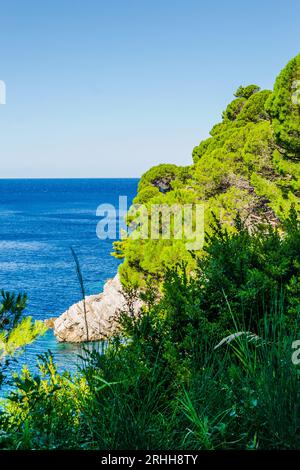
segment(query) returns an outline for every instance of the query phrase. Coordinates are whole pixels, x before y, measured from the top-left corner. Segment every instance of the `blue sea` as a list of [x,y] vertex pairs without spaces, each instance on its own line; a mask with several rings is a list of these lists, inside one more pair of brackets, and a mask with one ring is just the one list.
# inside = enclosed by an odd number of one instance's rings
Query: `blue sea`
[[[109,203],[118,208],[119,195],[127,196],[129,206],[136,194],[138,179],[34,179],[16,180],[0,180],[0,289],[26,293],[28,297],[28,303],[25,314],[37,319],[45,319],[58,316],[74,303],[82,298],[74,261],[70,248],[73,247],[79,259],[87,295],[101,292],[104,282],[116,274],[120,262],[110,255],[112,248],[112,240],[98,240],[96,233],[96,227],[100,218],[96,216],[96,208],[103,203]],[[27,364],[35,370],[36,356],[50,349],[60,370],[74,371],[81,350],[80,346],[58,343],[50,329],[43,337],[26,347],[26,351],[19,359],[21,364]]]

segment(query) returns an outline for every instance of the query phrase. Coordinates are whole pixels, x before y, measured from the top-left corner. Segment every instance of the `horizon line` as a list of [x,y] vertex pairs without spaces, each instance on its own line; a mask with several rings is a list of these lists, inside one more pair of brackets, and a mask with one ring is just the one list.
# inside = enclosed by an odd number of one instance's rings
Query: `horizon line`
[[80,180],[87,179],[91,180],[104,179],[139,179],[142,177],[140,176],[133,176],[127,177],[121,176],[123,177],[0,177],[0,180],[47,180],[45,179],[52,180],[64,179],[75,180]]

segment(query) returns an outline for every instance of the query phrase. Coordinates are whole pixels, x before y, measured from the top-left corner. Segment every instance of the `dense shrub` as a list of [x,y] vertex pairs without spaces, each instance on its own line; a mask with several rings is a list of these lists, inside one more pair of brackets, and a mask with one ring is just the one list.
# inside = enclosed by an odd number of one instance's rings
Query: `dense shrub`
[[[210,231],[213,212],[229,231],[234,230],[234,218],[237,210],[250,229],[258,223],[266,221],[280,227],[293,205],[300,210],[300,163],[299,159],[300,143],[299,125],[300,119],[299,109],[300,55],[289,63],[276,80],[274,91],[261,90],[255,84],[239,88],[233,100],[223,114],[223,120],[211,130],[209,138],[201,142],[193,151],[193,165],[186,168],[168,164],[154,167],[143,175],[135,202],[146,203],[149,208],[153,204],[166,204],[203,203],[205,208],[205,221],[206,231]],[[120,272],[121,280],[133,279],[143,286],[145,278],[150,273],[153,277],[153,282],[160,283],[168,267],[174,266],[173,261],[179,249],[180,258],[187,260],[190,270],[194,270],[194,264],[184,245],[173,239],[152,241],[154,240],[133,240],[116,244],[117,256],[125,258]]]
[[300,410],[299,406],[300,390],[298,367],[292,363],[292,344],[299,336],[299,323],[300,227],[294,210],[289,217],[284,223],[285,233],[266,225],[250,235],[238,217],[236,221],[236,233],[230,233],[215,220],[206,244],[205,255],[196,261],[197,267],[192,276],[188,275],[185,262],[166,272],[161,295],[158,299],[150,277],[142,296],[145,305],[137,318],[121,314],[121,333],[109,342],[105,349],[94,348],[88,355],[84,354],[83,366],[77,375],[58,374],[49,354],[40,358],[40,374],[35,376],[25,369],[21,376],[15,376],[13,390],[3,408],[1,448],[38,449],[194,449],[299,449]]

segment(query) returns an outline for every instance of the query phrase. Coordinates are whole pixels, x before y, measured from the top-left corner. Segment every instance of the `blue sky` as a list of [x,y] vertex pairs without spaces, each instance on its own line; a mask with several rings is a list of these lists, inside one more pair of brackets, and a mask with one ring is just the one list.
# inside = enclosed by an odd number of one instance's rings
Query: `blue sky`
[[190,164],[192,148],[207,136],[212,125],[220,120],[221,113],[240,84],[256,83],[265,88],[271,88],[277,74],[290,58],[300,52],[300,1],[254,0],[248,2],[229,0],[201,1],[188,0],[184,1],[54,0],[45,2],[29,0],[0,1],[0,79],[5,81],[7,89],[7,104],[0,107],[0,177],[138,177],[151,166],[164,162]]

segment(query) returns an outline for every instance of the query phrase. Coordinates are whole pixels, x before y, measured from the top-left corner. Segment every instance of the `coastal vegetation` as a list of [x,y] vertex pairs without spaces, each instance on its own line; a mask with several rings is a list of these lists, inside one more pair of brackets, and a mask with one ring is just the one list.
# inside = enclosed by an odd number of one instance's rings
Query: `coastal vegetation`
[[[227,107],[222,116],[222,121],[212,128],[210,136],[193,149],[193,164],[187,167],[165,164],[152,168],[142,176],[134,203],[144,204],[149,207],[153,204],[204,204],[205,212],[205,227],[208,232],[214,216],[231,231],[235,230],[233,222],[237,212],[250,231],[253,226],[266,223],[279,226],[293,205],[297,211],[300,207],[300,163],[299,159],[300,131],[299,93],[300,73],[300,55],[290,61],[277,78],[273,91],[262,90],[256,85],[240,87],[235,94],[235,98]],[[193,258],[186,248],[183,240],[154,240],[150,238],[143,240],[128,239],[115,243],[115,256],[125,260],[120,269],[121,282],[143,287],[147,278],[151,278],[152,282],[160,283],[167,269],[176,264],[179,258],[187,262],[189,272],[196,267]]]
[[299,449],[300,407],[299,361],[293,359],[300,352],[293,349],[294,342],[300,337],[299,324],[300,225],[294,211],[285,222],[285,235],[281,236],[271,225],[267,231],[259,229],[251,235],[237,218],[236,232],[230,233],[216,222],[211,229],[213,234],[207,238],[205,259],[196,259],[197,268],[193,277],[188,276],[185,262],[166,272],[162,289],[163,295],[158,301],[151,285],[143,292],[144,306],[138,317],[121,316],[121,333],[109,341],[105,351],[96,349],[84,356],[77,374],[58,373],[50,353],[39,357],[39,373],[34,375],[26,369],[11,380],[11,391],[3,405],[1,420],[1,447],[5,449],[206,449]]
[[[0,445],[2,449],[154,449],[209,450],[220,449],[300,449],[300,409],[299,352],[294,348],[300,338],[299,318],[300,274],[300,103],[296,98],[296,84],[300,77],[300,54],[289,63],[276,80],[274,91],[262,91],[255,85],[240,87],[224,112],[222,121],[212,129],[211,136],[193,150],[193,165],[183,168],[169,164],[152,168],[141,179],[135,202],[146,204],[205,203],[205,244],[199,252],[189,252],[181,240],[135,240],[130,238],[115,244],[115,256],[125,258],[119,272],[129,303],[139,294],[144,303],[138,315],[120,314],[120,331],[102,348],[84,349],[77,374],[58,373],[51,352],[37,357],[39,372],[34,374],[26,368],[10,377],[2,370],[10,386],[6,399],[2,399]],[[12,312],[17,321],[1,322],[0,328],[6,345],[21,324],[25,299],[4,294],[0,312]],[[39,325],[28,324],[31,339],[41,331]]]
[[6,372],[16,355],[27,345],[33,342],[38,336],[42,335],[46,332],[47,328],[42,320],[33,322],[31,317],[28,316],[24,318],[22,315],[26,305],[26,296],[21,294],[17,295],[2,291],[1,293],[0,310],[0,389],[6,378]]

